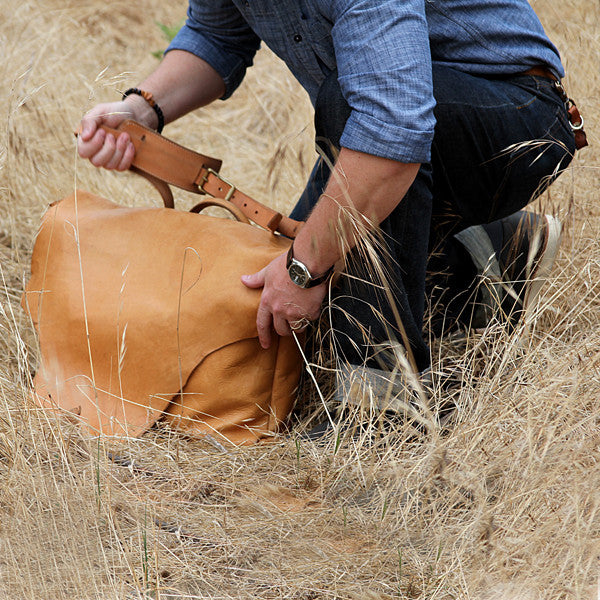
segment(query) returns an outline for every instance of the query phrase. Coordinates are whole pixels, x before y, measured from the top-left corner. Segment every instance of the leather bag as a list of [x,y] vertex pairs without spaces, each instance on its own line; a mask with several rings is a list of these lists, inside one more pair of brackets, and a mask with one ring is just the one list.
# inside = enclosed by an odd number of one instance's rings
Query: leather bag
[[[301,225],[253,201],[217,175],[220,162],[184,149],[136,123],[126,122],[118,130],[128,130],[137,149],[133,169],[149,178],[161,192],[166,206],[173,205],[169,182],[194,192],[222,196],[199,204],[191,213],[165,208],[130,208],[82,191],[51,205],[44,217],[33,251],[31,275],[21,302],[32,319],[39,336],[41,363],[34,380],[34,399],[40,406],[64,411],[78,419],[93,434],[139,436],[160,419],[191,436],[207,436],[237,444],[247,444],[276,434],[291,410],[302,363],[296,338],[278,336],[267,351],[259,346],[255,320],[261,292],[242,285],[240,275],[256,272],[290,247],[292,237]],[[193,213],[213,204],[227,207],[241,221]],[[248,214],[265,228],[249,224]]]

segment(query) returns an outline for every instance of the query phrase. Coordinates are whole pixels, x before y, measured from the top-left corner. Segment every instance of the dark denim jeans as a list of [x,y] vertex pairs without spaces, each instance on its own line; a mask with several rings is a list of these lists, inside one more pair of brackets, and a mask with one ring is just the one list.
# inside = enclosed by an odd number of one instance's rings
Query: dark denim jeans
[[[383,248],[379,253],[388,273],[386,286],[374,285],[371,265],[357,249],[348,254],[346,270],[336,287],[331,311],[336,350],[348,362],[378,366],[376,345],[390,339],[402,341],[400,320],[417,367],[420,371],[430,364],[429,348],[424,338],[423,325],[426,299],[435,310],[433,332],[440,334],[440,322],[450,323],[458,318],[467,301],[467,292],[474,280],[475,270],[466,252],[452,235],[471,225],[491,222],[517,212],[540,194],[569,163],[575,151],[574,140],[564,105],[549,79],[527,75],[487,78],[476,76],[438,65],[433,68],[436,125],[430,164],[423,164],[412,186],[393,212],[380,226],[380,238]],[[318,150],[333,161],[350,109],[341,94],[336,76],[333,72],[321,87],[314,111]],[[291,214],[295,219],[306,219],[327,182],[329,171],[324,160],[319,159],[303,194]],[[510,146],[533,140],[532,144],[515,148]]]

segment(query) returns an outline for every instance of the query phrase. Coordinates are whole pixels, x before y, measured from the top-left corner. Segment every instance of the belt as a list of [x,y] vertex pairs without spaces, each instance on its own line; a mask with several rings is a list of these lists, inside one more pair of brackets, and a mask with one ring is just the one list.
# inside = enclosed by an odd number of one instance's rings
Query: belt
[[540,66],[535,66],[523,72],[522,74],[545,78],[552,81],[557,92],[561,98],[565,105],[568,113],[569,122],[574,133],[576,149],[580,149],[588,145],[586,134],[584,130],[584,120],[579,111],[574,101],[568,95],[560,79],[547,68]]
[[546,78],[556,82],[560,81],[550,70],[544,67],[539,66],[535,66],[521,73],[521,74],[525,75],[529,75]]

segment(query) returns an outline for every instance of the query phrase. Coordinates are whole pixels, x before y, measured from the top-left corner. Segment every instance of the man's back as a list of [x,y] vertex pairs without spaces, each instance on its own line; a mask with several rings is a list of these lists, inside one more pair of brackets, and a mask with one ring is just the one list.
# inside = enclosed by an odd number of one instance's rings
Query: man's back
[[[488,76],[517,74],[535,66],[544,66],[562,77],[563,71],[558,52],[546,36],[539,20],[526,0],[388,0],[375,2],[371,0],[283,0],[275,3],[270,0],[211,0],[191,0],[188,21],[169,48],[189,51],[207,61],[224,78],[227,97],[237,88],[262,39],[284,61],[315,103],[318,91],[325,78],[335,69],[345,99],[353,109],[342,144],[353,149],[384,155],[393,147],[399,151],[391,157],[405,162],[428,162],[434,127],[432,62],[470,73]],[[381,150],[373,144],[379,140]]]

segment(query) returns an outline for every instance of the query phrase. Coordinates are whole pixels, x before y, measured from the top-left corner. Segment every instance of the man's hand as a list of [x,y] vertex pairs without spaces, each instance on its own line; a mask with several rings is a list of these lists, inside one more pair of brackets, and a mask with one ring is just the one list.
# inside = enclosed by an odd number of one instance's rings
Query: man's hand
[[286,256],[284,253],[260,271],[252,275],[242,275],[242,282],[249,288],[263,288],[257,315],[257,326],[260,344],[265,350],[271,346],[273,329],[281,336],[291,335],[292,331],[299,331],[305,328],[308,323],[318,318],[321,305],[327,289],[326,283],[307,289],[300,288],[291,281],[286,268]]
[[[165,125],[197,108],[208,104],[225,94],[225,84],[221,76],[207,62],[187,51],[173,50],[165,55],[156,70],[143,81],[138,84],[138,88],[151,92],[163,111]],[[124,101],[100,104],[88,112],[82,120],[82,131],[78,141],[78,150],[81,157],[90,159],[93,165],[110,169],[125,170],[130,167],[134,154],[134,148],[127,134],[121,133],[117,139],[98,128],[103,124],[116,128],[124,119],[131,119],[152,129],[157,129],[158,117],[148,102],[142,97],[136,94],[130,94]]]
[[[343,253],[353,246],[362,234],[361,227],[370,229],[388,216],[402,198],[414,180],[420,165],[400,163],[396,161],[342,148],[326,189],[294,241],[294,255],[313,273],[324,273],[342,257]],[[308,322],[318,318],[327,287],[326,283],[307,289],[302,289],[291,281],[286,268],[286,255],[281,255],[256,274],[242,276],[243,283],[250,288],[263,288],[257,319],[258,336],[262,347],[267,348],[271,345],[273,328],[280,335],[290,335],[293,330],[301,330]]]
[[96,106],[83,117],[81,124],[82,131],[78,138],[78,153],[83,158],[88,158],[93,165],[111,170],[125,171],[130,167],[135,153],[135,149],[127,133],[121,133],[116,139],[112,134],[108,134],[99,126],[104,125],[115,128],[124,120],[131,119],[149,126],[153,126],[152,120],[156,118],[152,110],[143,98],[137,97],[124,101],[100,104]]
[[99,126],[104,125],[115,128],[125,119],[134,119],[135,115],[128,104],[124,102],[116,102],[97,105],[83,117],[81,124],[82,130],[78,137],[78,152],[81,157],[89,159],[94,166],[123,171],[128,169],[134,157],[135,149],[127,133],[121,133],[116,139],[112,134],[108,134]]

